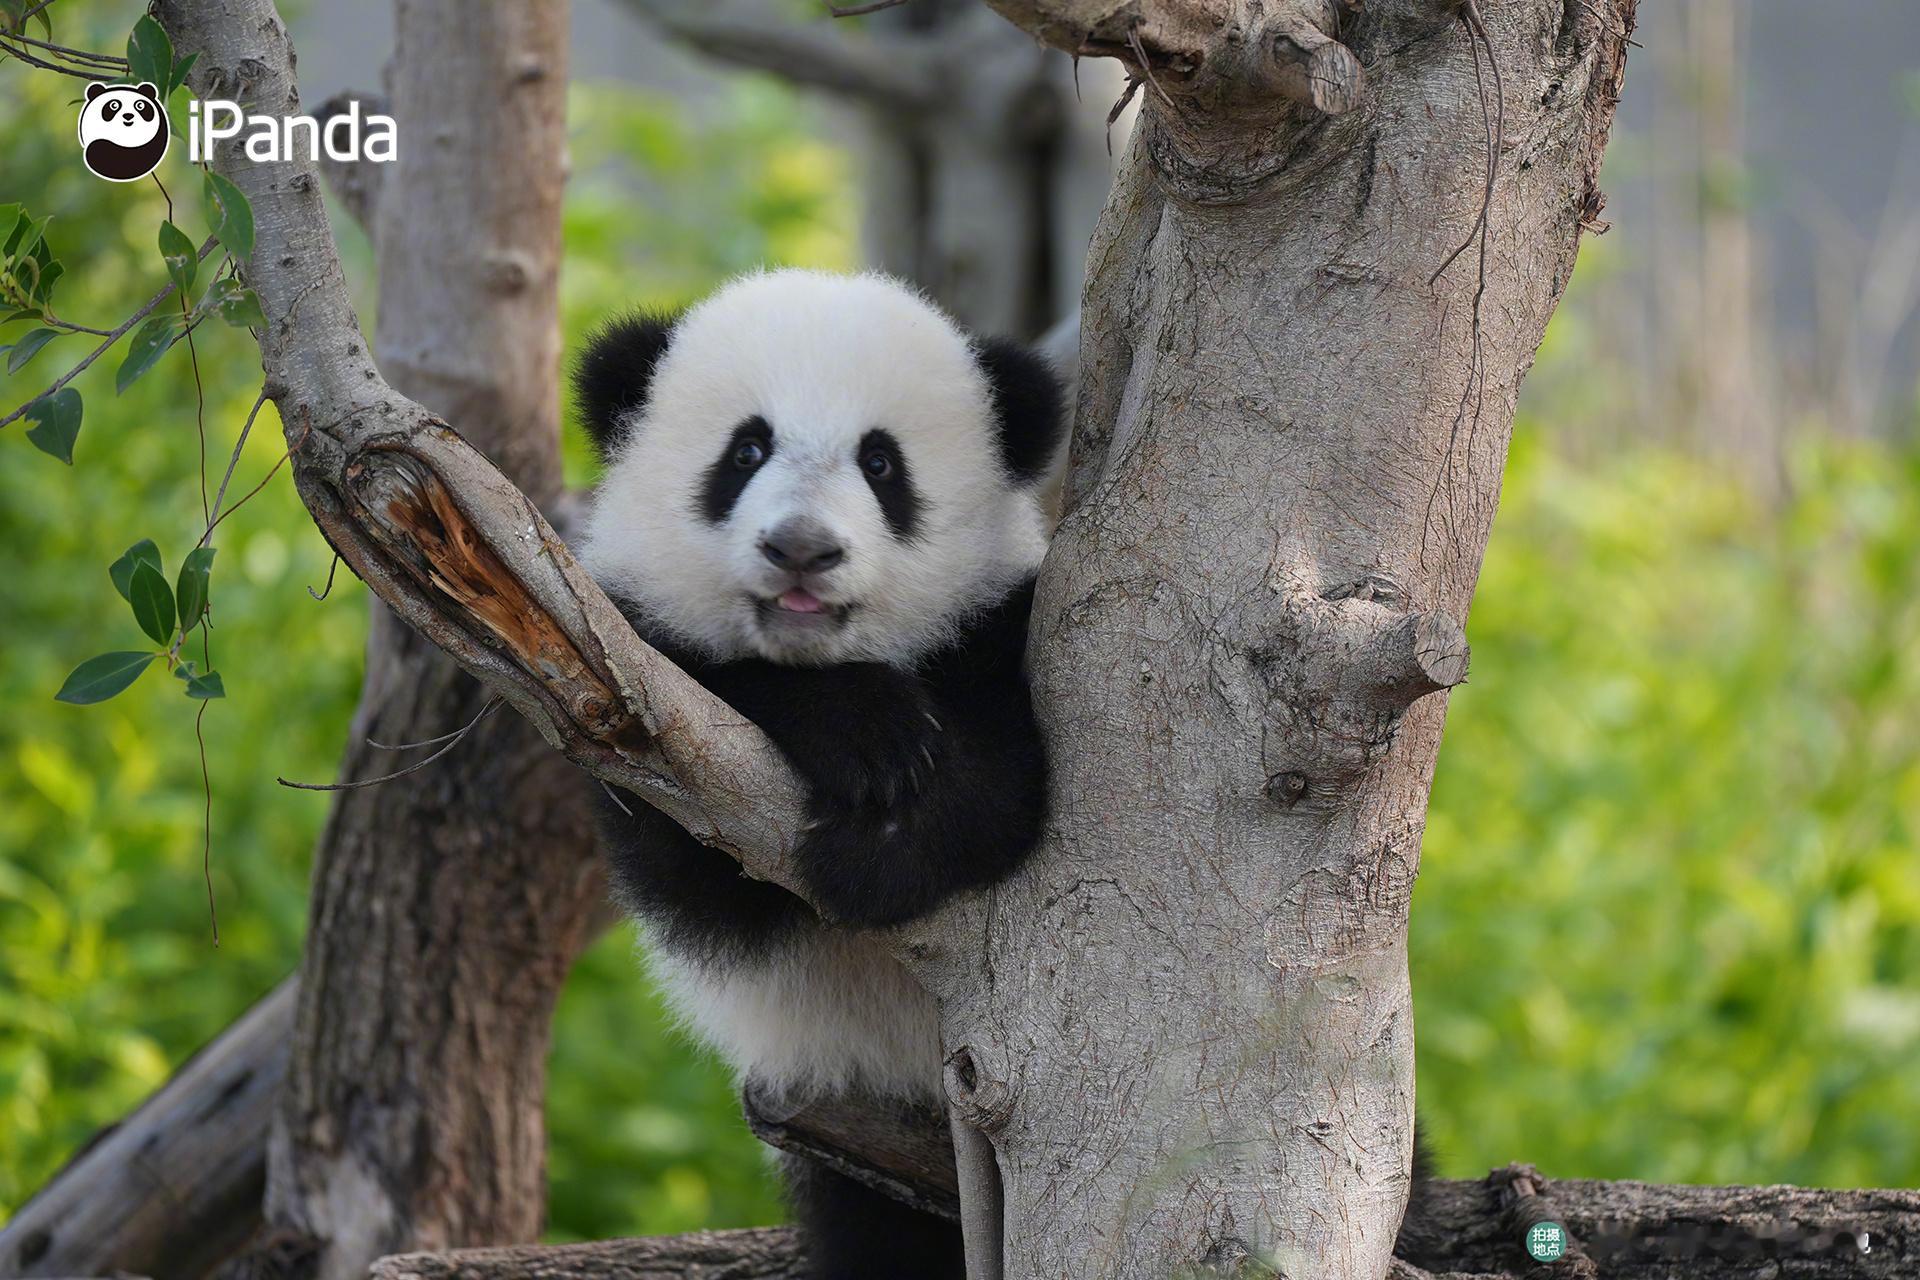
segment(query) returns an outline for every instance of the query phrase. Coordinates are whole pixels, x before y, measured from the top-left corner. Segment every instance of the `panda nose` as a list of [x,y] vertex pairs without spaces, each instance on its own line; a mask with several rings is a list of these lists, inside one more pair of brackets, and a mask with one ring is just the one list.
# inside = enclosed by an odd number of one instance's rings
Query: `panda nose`
[[784,521],[762,535],[759,546],[762,555],[777,568],[799,573],[824,571],[840,563],[845,558],[845,550],[827,528],[812,520],[797,518]]

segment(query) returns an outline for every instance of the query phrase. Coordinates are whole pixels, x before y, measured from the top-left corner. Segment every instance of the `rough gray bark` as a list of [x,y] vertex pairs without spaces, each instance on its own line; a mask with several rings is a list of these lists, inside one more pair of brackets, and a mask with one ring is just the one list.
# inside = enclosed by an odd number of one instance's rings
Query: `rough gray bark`
[[[898,953],[942,1000],[953,1107],[991,1146],[1005,1187],[1004,1266],[1009,1276],[1158,1276],[1239,1256],[1265,1257],[1290,1274],[1371,1280],[1386,1273],[1407,1173],[1412,1055],[1404,959],[1405,911],[1443,703],[1427,695],[1460,678],[1459,632],[1491,517],[1515,389],[1570,269],[1620,76],[1632,0],[1513,0],[1488,16],[1508,94],[1503,148],[1491,147],[1492,96],[1461,12],[1445,0],[1376,0],[1341,30],[1333,4],[1295,0],[1256,12],[1215,1],[1003,3],[1003,11],[1056,44],[1141,61],[1148,107],[1089,261],[1073,502],[1042,581],[1032,661],[1056,764],[1055,823],[1032,865],[1011,882],[897,933]],[[247,274],[265,305],[262,356],[296,450],[296,479],[319,524],[384,601],[518,708],[578,764],[642,793],[755,873],[791,889],[796,787],[763,739],[635,639],[524,496],[441,423],[385,385],[358,345],[311,174],[302,164],[252,165],[227,151],[214,161],[253,198],[260,240]],[[240,67],[269,110],[293,94],[285,35],[264,0],[160,6],[202,89],[227,85]],[[1475,225],[1488,150],[1502,155],[1483,285],[1474,253],[1428,279]]]
[[[550,1011],[599,892],[579,777],[517,716],[482,721],[447,764],[399,784],[340,793],[318,850],[297,1020],[271,1145],[264,1241],[303,1273],[347,1277],[396,1247],[527,1239],[538,1232],[545,1202],[543,1096]],[[542,2],[482,6],[401,0],[390,92],[404,144],[376,202],[364,200],[381,269],[378,365],[397,384],[449,416],[537,503],[559,494],[557,278],[559,209],[564,172],[565,4]],[[362,699],[341,776],[352,780],[391,772],[400,758],[363,744],[418,742],[473,721],[492,695],[436,649],[376,604]],[[207,87],[273,111],[298,109],[293,86],[231,59],[208,69]],[[171,4],[159,12],[178,37],[198,22],[254,20],[245,37],[285,48],[278,21],[228,8]],[[345,307],[326,296],[327,271],[308,245],[281,243],[275,265],[299,282],[303,307]],[[318,202],[312,173],[288,176],[273,198]],[[289,438],[325,431],[325,407],[304,403]],[[334,349],[366,363],[356,327],[334,334]],[[259,1251],[238,1262],[241,1273],[262,1269]]]
[[[1909,1191],[1826,1191],[1787,1187],[1709,1187],[1567,1180],[1544,1185],[1552,1218],[1570,1229],[1608,1280],[1903,1280],[1920,1268],[1920,1193]],[[775,1228],[542,1248],[476,1250],[383,1259],[374,1270],[377,1280],[800,1280],[806,1275],[797,1241],[787,1229]],[[1434,1244],[1393,1264],[1392,1280],[1547,1280],[1574,1280],[1579,1264],[1533,1267],[1521,1251],[1521,1236],[1501,1201],[1515,1171],[1502,1170],[1481,1181],[1444,1181],[1434,1186]]]
[[439,1254],[413,1254],[382,1259],[373,1270],[374,1280],[773,1280],[800,1280],[806,1273],[797,1235],[788,1227],[694,1233],[682,1236],[596,1242],[564,1246],[485,1249]]
[[286,1045],[293,1023],[295,985],[290,979],[257,1003],[214,1043],[185,1063],[159,1091],[127,1119],[100,1134],[0,1229],[0,1276],[102,1276],[124,1271],[173,1278],[201,1275],[243,1242],[257,1223],[266,1177],[267,1134],[286,1067]]
[[1431,278],[1477,223],[1495,109],[1492,78],[1460,8],[1427,0],[1371,0],[1358,16],[1329,4],[995,2],[995,8],[1061,46],[1144,58],[1144,114],[1089,259],[1072,498],[1041,579],[1031,662],[1056,765],[1053,830],[1025,873],[921,932],[954,1065],[949,1089],[993,1143],[1004,1184],[1008,1276],[1157,1276],[1243,1251],[1290,1275],[1375,1278],[1385,1273],[1407,1185],[1413,1076],[1404,928],[1446,687],[1464,669],[1459,637],[1493,512],[1517,386],[1571,270],[1618,87],[1632,5],[1514,1],[1484,11],[1506,92],[1502,178],[1492,196],[1483,299],[1476,250]]

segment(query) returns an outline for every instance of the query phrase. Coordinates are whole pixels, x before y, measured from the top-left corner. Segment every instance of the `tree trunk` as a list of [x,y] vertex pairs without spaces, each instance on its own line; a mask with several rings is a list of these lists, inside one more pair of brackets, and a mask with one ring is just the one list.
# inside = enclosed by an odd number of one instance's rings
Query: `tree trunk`
[[[375,1257],[398,1249],[534,1239],[545,1210],[544,1072],[552,1007],[600,893],[580,777],[517,715],[485,717],[444,763],[390,784],[339,793],[317,853],[294,1042],[271,1142],[266,1204],[269,1243],[305,1238],[299,1270],[326,1277],[360,1276]],[[450,418],[536,503],[559,495],[557,286],[567,64],[567,8],[558,0],[472,5],[450,0],[399,0],[389,90],[402,146],[373,206],[372,230],[380,272],[377,363],[393,383]],[[341,776],[357,780],[388,773],[410,759],[366,744],[419,742],[474,721],[493,695],[378,603],[374,604],[365,685]],[[170,26],[182,4],[162,7]]]
[[[1272,0],[1259,10],[1220,0],[994,0],[1004,15],[1058,46],[1134,60],[1146,110],[1089,259],[1072,503],[1041,582],[1032,663],[1057,775],[1053,826],[1032,864],[1009,882],[896,932],[895,950],[942,1000],[950,1093],[975,1170],[1004,1180],[1005,1223],[981,1221],[985,1199],[962,1186],[972,1239],[1004,1238],[1001,1256],[972,1259],[978,1275],[1160,1277],[1197,1267],[1359,1280],[1384,1276],[1407,1184],[1412,1083],[1404,924],[1446,689],[1465,675],[1464,618],[1491,520],[1518,383],[1570,271],[1620,81],[1634,0],[1511,0],[1490,12],[1451,0]],[[248,272],[269,322],[258,337],[309,510],[373,590],[595,775],[640,793],[757,875],[805,896],[792,864],[799,792],[767,741],[635,638],[525,497],[427,411],[390,389],[359,350],[308,164],[249,162],[229,148],[213,161],[253,199],[259,238]],[[359,1244],[399,1230],[493,1227],[446,1211],[488,1153],[435,1146],[417,1097],[357,1063],[362,1093],[296,1092],[288,1127],[318,1178],[273,1170],[322,1235]],[[475,1030],[466,977],[418,939],[487,894],[461,879],[392,881],[367,864],[315,927],[367,928],[373,1000],[425,972],[443,1017],[396,999],[381,1027]],[[203,92],[243,71],[263,95],[291,92],[291,62],[266,0],[170,1],[160,7]],[[441,1194],[394,1203],[372,1180],[398,1152],[446,1162]],[[304,1025],[372,1030],[373,1018],[303,991]],[[530,919],[525,895],[555,891],[552,865],[525,864],[498,892]],[[352,1129],[291,1124],[329,1108]]]
[[[1144,58],[1143,117],[1089,257],[1072,498],[1041,579],[1031,660],[1055,765],[1053,827],[1029,868],[933,941],[954,1100],[992,1142],[1005,1188],[1005,1274],[1016,1277],[1161,1276],[1250,1256],[1283,1275],[1374,1279],[1385,1274],[1408,1184],[1414,1078],[1405,924],[1446,698],[1466,667],[1461,633],[1497,498],[1517,388],[1571,269],[1621,78],[1632,1],[1520,0],[1479,9],[1431,0],[1370,0],[1358,17],[1311,0],[1258,7],[994,0],[996,8],[1045,39]],[[1484,243],[1474,238],[1495,133],[1503,139]]]

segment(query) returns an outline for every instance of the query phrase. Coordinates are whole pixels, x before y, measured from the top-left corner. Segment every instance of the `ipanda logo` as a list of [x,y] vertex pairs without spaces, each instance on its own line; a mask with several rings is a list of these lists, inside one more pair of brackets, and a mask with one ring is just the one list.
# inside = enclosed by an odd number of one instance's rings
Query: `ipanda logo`
[[97,176],[115,182],[132,182],[154,171],[166,154],[170,139],[170,122],[153,84],[145,81],[135,85],[104,85],[96,82],[87,86],[77,129],[86,167]]
[[[363,118],[358,101],[323,122],[308,116],[247,115],[237,103],[213,99],[189,103],[189,159],[198,164],[209,156],[215,143],[245,136],[241,146],[246,157],[257,162],[272,162],[303,157],[316,164],[323,155],[336,161],[385,163],[397,158],[396,122],[389,116],[371,113]],[[133,85],[88,85],[78,128],[85,166],[95,175],[113,182],[130,182],[152,174],[167,153],[171,122],[152,82]]]
[[359,102],[350,100],[347,110],[331,115],[324,123],[305,115],[284,116],[246,115],[237,103],[211,98],[203,103],[196,100],[189,105],[189,158],[197,164],[210,155],[213,144],[245,134],[244,155],[257,162],[274,162],[303,157],[317,164],[323,153],[332,160],[347,162],[370,161],[384,164],[397,158],[397,136],[393,117],[371,113],[363,119]]

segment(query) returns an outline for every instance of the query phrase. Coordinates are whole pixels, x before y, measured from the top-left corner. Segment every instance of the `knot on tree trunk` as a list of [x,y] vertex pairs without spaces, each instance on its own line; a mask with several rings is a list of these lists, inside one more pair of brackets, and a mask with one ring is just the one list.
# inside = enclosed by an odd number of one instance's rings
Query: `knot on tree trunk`
[[1464,682],[1470,651],[1461,624],[1443,611],[1409,611],[1398,588],[1384,578],[1371,578],[1317,594],[1292,592],[1271,600],[1254,631],[1260,638],[1248,653],[1267,706],[1263,758],[1269,800],[1283,808],[1332,808],[1347,788],[1362,779],[1391,745],[1406,711],[1421,698]]
[[948,1096],[956,1115],[971,1128],[990,1134],[1001,1130],[1011,1118],[1015,1102],[1015,1091],[1011,1082],[986,1068],[982,1055],[969,1045],[961,1045],[947,1057],[944,1069],[944,1080]]

